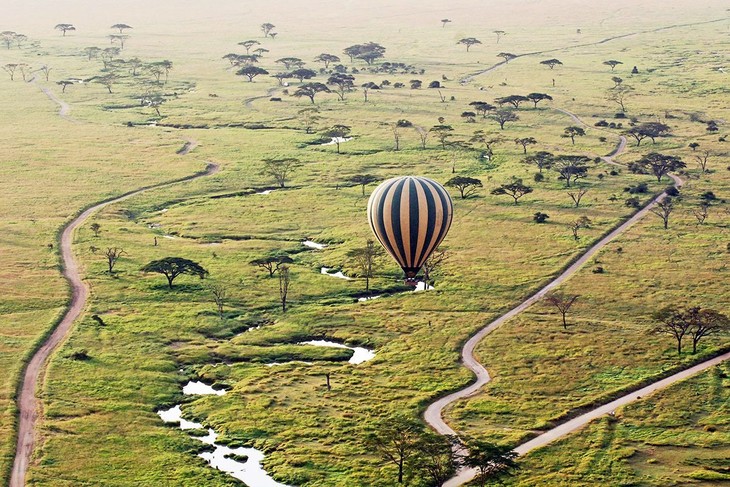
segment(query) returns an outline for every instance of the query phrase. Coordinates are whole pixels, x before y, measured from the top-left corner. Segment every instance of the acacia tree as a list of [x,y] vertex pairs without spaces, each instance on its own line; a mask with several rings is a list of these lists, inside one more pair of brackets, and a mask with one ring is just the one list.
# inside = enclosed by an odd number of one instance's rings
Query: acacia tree
[[293,263],[293,259],[288,255],[282,252],[277,251],[271,253],[267,256],[251,260],[248,264],[264,269],[269,273],[269,277],[273,277],[274,274],[278,272],[281,266]]
[[65,36],[67,31],[74,31],[77,29],[72,25],[74,24],[62,23],[63,24],[58,24],[53,28],[56,30],[62,31],[64,38]]
[[280,299],[282,308],[282,312],[286,312],[290,285],[291,283],[291,275],[289,267],[286,265],[279,267],[278,278],[279,276],[279,283]]
[[499,44],[501,37],[507,34],[505,31],[501,30],[496,30],[492,32],[495,34],[496,34],[497,38],[496,44]]
[[40,67],[39,70],[44,73],[45,80],[48,82],[49,80],[49,75],[52,68],[47,65],[44,65]]
[[621,111],[625,113],[627,111],[626,106],[626,100],[633,94],[634,90],[631,86],[623,84],[609,90],[606,96],[607,100],[618,104],[621,109]]
[[446,18],[442,19],[441,18],[442,27],[445,27],[447,23],[451,23],[452,21],[450,19]]
[[100,54],[101,59],[105,70],[107,69],[115,58],[121,53],[120,49],[116,47],[109,47],[102,50]]
[[623,79],[617,76],[613,76],[611,79],[614,83],[614,87],[612,88],[618,88],[621,84],[623,81]]
[[426,130],[422,127],[414,125],[414,127],[419,137],[421,144],[421,149],[425,149],[427,140],[431,132]]
[[569,224],[569,228],[570,228],[574,238],[576,241],[579,240],[579,231],[584,228],[589,228],[592,222],[589,218],[585,216],[581,216]]
[[305,133],[310,134],[312,133],[314,128],[321,119],[319,108],[315,107],[309,107],[302,109],[297,112],[299,119],[305,129]]
[[545,297],[545,302],[555,307],[561,314],[562,318],[562,322],[564,329],[567,329],[567,321],[566,317],[568,312],[572,306],[580,296],[578,295],[567,295],[559,293],[552,293]]
[[390,125],[394,137],[394,141],[395,145],[394,150],[397,151],[400,149],[401,131],[402,128],[410,128],[414,126],[409,120],[401,119]]
[[14,79],[15,72],[18,68],[20,66],[16,63],[8,63],[3,66],[2,69],[8,73],[10,77],[10,80],[13,81]]
[[622,62],[615,60],[607,60],[609,61],[604,61],[603,64],[611,67],[611,71],[613,72],[616,66],[623,64]]
[[554,169],[560,174],[559,179],[563,179],[568,187],[577,180],[588,176],[588,167],[584,164],[590,160],[587,156],[571,155],[560,155],[555,158],[552,167]]
[[424,288],[429,289],[433,282],[433,277],[443,266],[445,262],[447,262],[451,255],[450,251],[447,248],[437,247],[426,260],[423,266],[423,280],[425,285]]
[[586,132],[582,127],[574,126],[569,126],[564,129],[564,134],[561,136],[565,138],[570,138],[572,142],[572,145],[575,145],[575,137],[577,136],[581,137],[585,136]]
[[673,337],[677,343],[677,352],[680,356],[682,352],[682,342],[684,337],[688,332],[692,322],[688,319],[688,315],[681,309],[671,308],[667,307],[655,312],[652,317],[656,324],[650,331],[650,333],[657,334],[667,334]]
[[365,196],[365,186],[372,183],[376,182],[380,179],[376,176],[367,174],[358,174],[360,175],[355,175],[349,178],[349,182],[356,185],[360,185],[362,190],[362,196]]
[[354,83],[355,79],[354,76],[344,73],[334,73],[327,79],[327,84],[335,87],[334,91],[337,95],[340,101],[344,101],[345,95],[348,92],[352,91],[354,87]]
[[509,95],[509,96],[497,98],[495,101],[497,103],[501,106],[508,104],[512,105],[516,109],[518,109],[520,104],[525,101],[530,100],[526,97],[521,95]]
[[260,42],[255,40],[248,40],[240,42],[237,44],[242,46],[246,49],[246,53],[250,55],[250,49],[256,45],[260,45]]
[[289,73],[290,76],[298,79],[300,83],[304,81],[304,79],[310,79],[316,76],[316,72],[312,70],[305,68],[299,68]]
[[271,32],[275,27],[276,26],[272,24],[267,22],[268,23],[262,23],[260,27],[264,35],[264,37],[268,37]]
[[539,173],[542,173],[543,169],[550,169],[554,161],[554,156],[551,152],[541,151],[533,155],[528,156],[523,159],[523,163],[534,165],[539,168]]
[[102,85],[108,89],[109,95],[113,93],[112,89],[114,84],[118,81],[118,77],[115,73],[110,73],[103,76],[97,77],[95,79],[96,82]]
[[112,44],[116,42],[120,42],[120,47],[123,51],[125,42],[129,37],[128,35],[120,34],[112,34],[108,36]]
[[504,130],[504,127],[507,122],[511,122],[519,120],[519,116],[512,110],[508,109],[499,109],[492,114],[492,118],[497,121],[500,126],[501,130]]
[[223,313],[226,300],[228,296],[228,286],[225,284],[220,282],[208,284],[207,288],[211,294],[214,302],[220,319],[223,319]]
[[375,83],[373,82],[368,82],[361,85],[363,89],[364,99],[366,103],[368,100],[368,96],[369,90],[377,90],[381,88]]
[[201,265],[194,261],[179,257],[166,257],[162,259],[152,261],[143,267],[141,271],[147,273],[156,273],[163,274],[167,279],[169,288],[173,289],[173,281],[182,274],[196,275],[203,280],[208,273]]
[[314,99],[317,94],[321,92],[329,93],[331,91],[325,84],[317,82],[310,82],[302,85],[296,90],[293,96],[300,98],[305,97],[309,98],[312,104],[315,103]]
[[569,191],[568,194],[570,196],[574,203],[575,207],[579,207],[582,197],[588,192],[588,188],[577,188],[573,191]]
[[65,90],[67,86],[75,84],[71,81],[67,80],[62,80],[60,81],[59,81],[55,84],[62,86],[62,93],[65,93]]
[[503,58],[505,63],[507,63],[511,60],[517,58],[518,56],[514,54],[505,52],[501,52],[496,56]]
[[534,103],[534,108],[537,108],[537,104],[541,101],[545,100],[552,101],[553,99],[550,95],[542,93],[530,93],[525,97]]
[[703,174],[707,172],[707,166],[708,160],[711,154],[710,150],[706,150],[701,153],[701,155],[695,155],[695,158],[700,169]]
[[108,247],[104,252],[104,256],[106,257],[108,266],[108,270],[109,274],[113,274],[113,270],[115,265],[121,256],[126,253],[122,248],[114,247]]
[[299,160],[295,158],[282,158],[274,159],[268,158],[270,159],[264,159],[264,163],[263,174],[270,176],[275,179],[280,188],[284,188],[289,175],[299,164]]
[[330,63],[339,63],[341,59],[337,56],[332,54],[326,53],[322,53],[315,57],[313,61],[323,63],[325,69],[329,69]]
[[520,466],[516,461],[517,453],[508,446],[494,444],[480,440],[467,440],[465,445],[468,453],[463,458],[460,463],[467,467],[477,469],[477,474],[476,479],[481,487],[484,487],[489,479],[494,479],[510,474]]
[[0,40],[6,45],[6,49],[9,50],[15,41],[18,34],[12,31],[3,31],[5,32],[0,32]]
[[668,224],[670,216],[674,209],[674,199],[669,197],[659,202],[649,210],[654,214],[661,218],[663,222],[663,226],[665,230],[668,229]]
[[352,260],[353,264],[357,267],[359,276],[365,278],[366,287],[365,291],[369,293],[370,289],[369,284],[370,279],[374,277],[374,267],[378,258],[383,254],[382,248],[375,245],[375,243],[372,239],[368,239],[364,247],[352,249],[347,252],[347,257]]
[[120,34],[124,34],[124,30],[132,29],[133,27],[127,24],[121,23],[117,23],[119,24],[115,24],[110,27],[112,29],[116,29],[118,30]]
[[692,341],[693,348],[691,353],[695,354],[697,351],[697,347],[702,338],[712,335],[725,332],[730,331],[730,317],[711,309],[702,309],[698,307],[694,307],[684,312],[689,316],[689,320],[691,324],[689,328],[688,333]]
[[379,44],[374,42],[369,42],[358,46],[358,49],[355,55],[356,58],[364,60],[368,65],[372,65],[374,61],[380,58],[384,57],[385,52],[386,48]]
[[477,113],[481,114],[483,118],[487,119],[487,113],[496,108],[495,106],[483,101],[474,101],[469,103],[469,106],[472,106]]
[[87,57],[88,60],[98,57],[99,53],[103,50],[102,49],[98,47],[92,46],[93,47],[88,47],[83,50],[83,52]]
[[341,124],[335,124],[323,132],[323,137],[329,137],[336,146],[338,155],[340,152],[340,145],[347,137],[351,132],[351,127]]
[[417,449],[418,451],[414,459],[414,467],[425,474],[433,483],[432,485],[441,486],[455,474],[454,464],[453,451],[458,441],[455,437],[441,435],[430,431],[426,431],[421,435]]
[[479,44],[483,44],[479,40],[473,37],[469,37],[467,38],[463,38],[458,41],[457,44],[462,44],[466,46],[466,51],[469,52],[471,46]]
[[293,57],[285,57],[277,60],[274,62],[279,63],[284,65],[285,69],[289,70],[293,68],[299,68],[303,67],[305,63],[299,58]]
[[459,192],[462,199],[465,199],[474,194],[477,190],[479,188],[483,187],[482,181],[475,178],[463,176],[457,176],[452,178],[445,183],[445,186],[456,188]]
[[563,63],[557,59],[553,58],[551,59],[545,60],[540,62],[540,64],[548,66],[551,70],[553,70],[555,66],[560,65],[564,64]]
[[385,460],[394,464],[398,469],[397,481],[402,485],[406,465],[419,451],[422,428],[419,422],[404,416],[397,416],[383,420],[372,432],[367,435],[366,440],[367,445],[382,456]]
[[523,148],[523,154],[527,154],[527,146],[529,145],[533,145],[537,143],[536,139],[533,137],[527,137],[523,138],[516,138],[514,141],[516,145],[521,145]]
[[519,199],[525,195],[533,192],[533,188],[523,184],[522,179],[512,177],[511,181],[510,181],[492,190],[490,194],[497,195],[508,195],[513,198],[515,206],[517,205]]
[[652,152],[644,156],[636,162],[634,167],[651,172],[656,177],[658,182],[661,182],[662,177],[669,173],[686,167],[686,165],[679,156],[667,155]]
[[441,144],[443,149],[445,150],[448,139],[452,136],[451,132],[454,130],[452,126],[443,124],[441,124],[432,127],[428,132],[434,133],[437,138]]
[[253,82],[253,80],[256,76],[270,73],[264,69],[257,66],[249,65],[239,69],[236,73],[236,75],[248,77],[249,82]]

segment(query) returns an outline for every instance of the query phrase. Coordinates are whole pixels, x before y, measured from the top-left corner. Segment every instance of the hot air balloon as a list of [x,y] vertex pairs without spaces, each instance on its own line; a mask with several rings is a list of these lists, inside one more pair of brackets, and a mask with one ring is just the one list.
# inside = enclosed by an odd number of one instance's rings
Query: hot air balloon
[[375,189],[368,202],[368,219],[373,232],[385,249],[402,268],[405,273],[407,282],[414,283],[417,274],[430,255],[444,239],[451,225],[453,212],[453,204],[449,194],[439,183],[425,177],[405,176],[386,180]]

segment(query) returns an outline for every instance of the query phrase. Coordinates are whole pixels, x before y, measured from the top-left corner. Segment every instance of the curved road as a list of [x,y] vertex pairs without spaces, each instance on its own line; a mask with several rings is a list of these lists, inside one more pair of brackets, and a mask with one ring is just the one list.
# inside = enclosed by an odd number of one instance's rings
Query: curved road
[[[461,353],[462,363],[475,374],[476,380],[465,388],[443,397],[428,406],[424,414],[424,419],[434,430],[443,435],[458,435],[443,419],[443,412],[446,407],[457,401],[474,395],[491,380],[489,373],[474,355],[475,348],[484,337],[543,298],[546,294],[566,281],[610,242],[646,215],[658,203],[668,197],[664,191],[630,218],[587,250],[576,262],[522,303],[496,319],[480,330],[466,342]],[[579,429],[592,420],[611,411],[617,407],[630,403],[647,394],[666,387],[730,358],[730,352],[702,363],[593,410],[546,432],[536,438],[518,446],[516,450],[521,456],[536,448],[540,447]],[[476,476],[477,471],[473,469],[459,471],[456,476],[447,482],[443,487],[455,487],[465,484]],[[621,165],[612,159],[624,152],[626,145],[626,137],[620,136],[617,146],[610,154],[601,158],[608,164]],[[558,109],[579,124],[586,125],[578,116],[564,109]],[[685,181],[674,175],[670,175],[677,187],[681,187]]]
[[[124,200],[147,191],[215,174],[219,171],[219,165],[212,163],[208,163],[205,170],[183,178],[144,187],[96,204],[81,213],[63,228],[60,241],[60,253],[63,265],[63,274],[71,287],[71,300],[63,317],[49,336],[34,354],[24,369],[17,401],[19,416],[17,439],[14,462],[9,487],[24,487],[26,473],[35,447],[35,429],[42,406],[35,393],[46,363],[49,357],[65,339],[75,321],[82,313],[86,304],[89,291],[81,276],[72,251],[73,236],[76,229],[84,223],[90,216],[104,207]],[[68,114],[68,105],[57,98],[50,90],[42,89],[50,98],[58,103],[61,108],[59,115],[65,118]],[[195,146],[195,141],[188,141],[191,145]]]

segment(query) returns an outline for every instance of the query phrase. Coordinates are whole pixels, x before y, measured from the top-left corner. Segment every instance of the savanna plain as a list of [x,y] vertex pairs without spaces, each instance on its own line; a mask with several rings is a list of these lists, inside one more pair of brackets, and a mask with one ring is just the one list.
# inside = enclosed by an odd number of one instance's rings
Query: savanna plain
[[[472,335],[543,287],[611,231],[666,191],[665,200],[606,244],[550,294],[559,301],[577,298],[564,317],[548,299],[540,300],[481,339],[474,353],[492,377],[479,392],[445,407],[442,417],[474,451],[486,444],[507,451],[578,414],[730,350],[730,327],[719,318],[730,311],[730,11],[723,1],[419,1],[81,1],[6,0],[0,23],[0,166],[0,482],[10,485],[19,421],[17,399],[25,367],[63,315],[71,297],[59,254],[60,231],[85,209],[144,187],[149,189],[95,211],[73,234],[73,256],[90,293],[81,316],[40,373],[35,445],[24,481],[31,486],[441,486],[454,472],[452,448],[422,420],[427,405],[475,380],[460,360],[462,346]],[[724,362],[622,408],[469,484],[523,486],[713,486],[730,484],[730,364]],[[357,259],[373,237],[366,216],[368,197],[379,182],[403,175],[425,176],[447,186],[454,203],[454,221],[422,292],[403,284],[401,269],[386,255],[376,255],[372,274]],[[718,325],[693,343],[689,328],[680,353],[666,323],[669,311],[716,310]],[[147,264],[170,256],[190,260],[206,270],[204,276],[180,274],[171,285]],[[188,429],[160,417],[178,405]],[[407,440],[401,479],[393,445]],[[182,392],[189,383],[203,382],[203,394]],[[260,454],[263,472],[247,476]],[[367,349],[366,360],[354,360],[355,347]]]

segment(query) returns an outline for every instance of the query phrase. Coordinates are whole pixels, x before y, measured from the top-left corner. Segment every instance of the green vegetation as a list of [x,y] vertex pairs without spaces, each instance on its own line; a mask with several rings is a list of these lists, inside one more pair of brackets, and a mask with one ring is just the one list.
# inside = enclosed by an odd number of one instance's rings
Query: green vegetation
[[[476,5],[465,20],[432,1],[418,7],[378,1],[366,9],[384,13],[378,25],[365,26],[357,9],[334,25],[319,7],[296,14],[255,5],[243,15],[237,2],[190,6],[182,15],[199,26],[189,31],[170,18],[153,27],[132,19],[125,45],[109,49],[108,28],[75,11],[76,30],[52,30],[58,19],[41,12],[29,25],[10,17],[30,37],[19,49],[0,49],[0,64],[48,65],[54,69],[30,83],[0,77],[0,116],[4,121],[0,157],[4,161],[0,291],[0,365],[6,373],[0,385],[0,478],[6,478],[12,458],[15,389],[24,360],[57,319],[68,297],[58,266],[56,233],[74,214],[96,201],[200,171],[209,160],[222,166],[219,174],[138,195],[96,213],[75,235],[75,251],[92,292],[87,311],[49,365],[43,388],[42,445],[28,475],[34,486],[111,485],[235,485],[235,481],[196,457],[202,443],[161,422],[155,410],[183,402],[183,415],[221,432],[220,443],[264,449],[266,470],[290,485],[391,485],[398,471],[367,446],[368,429],[397,413],[413,422],[432,399],[468,384],[472,377],[458,363],[460,345],[478,329],[515,305],[668,184],[649,163],[626,167],[651,153],[682,158],[686,180],[667,229],[651,214],[617,239],[558,290],[566,296],[580,295],[568,314],[566,329],[557,309],[542,301],[488,336],[477,351],[494,380],[477,395],[450,408],[446,417],[456,430],[478,441],[512,445],[584,408],[727,346],[727,335],[712,335],[678,357],[671,339],[651,334],[653,312],[669,304],[718,309],[727,303],[730,177],[726,156],[727,76],[708,67],[721,64],[725,22],[648,32],[675,23],[678,14],[658,7],[652,17],[625,19],[611,16],[628,1],[568,13],[583,34],[559,24],[524,27],[524,18],[510,6]],[[642,485],[678,485],[691,479],[703,485],[727,475],[727,365],[634,405],[520,461],[513,485],[593,485],[617,479]],[[444,183],[461,177],[472,185],[454,189],[455,218],[433,292],[409,293],[395,264],[384,258],[372,273],[353,257],[371,235],[364,213],[370,183],[413,172]],[[143,265],[175,255],[199,264],[225,291],[223,304],[217,303],[207,279],[181,277],[171,290],[160,276],[141,273]],[[611,152],[630,123],[647,124],[659,118],[673,129],[626,150],[616,166],[597,158]],[[477,31],[478,13],[500,19],[500,31],[469,52],[456,42]],[[298,344],[318,337],[376,349],[373,361],[350,365],[351,350]],[[228,389],[225,396],[183,397],[180,385],[193,378]],[[722,18],[721,1],[704,8],[681,7],[683,23]],[[532,190],[518,202],[489,192],[507,180]],[[292,279],[283,314],[277,267],[286,265]],[[290,77],[282,59],[298,59],[317,76]],[[68,121],[39,88],[48,89],[71,107]],[[550,55],[517,56],[539,46],[547,50],[575,46]],[[374,82],[367,101],[347,90]],[[264,71],[251,78],[237,76],[247,62]],[[321,267],[341,270],[351,281],[321,274]],[[628,85],[621,98],[626,114],[608,90]],[[103,249],[123,249],[112,268]],[[584,218],[592,223],[574,236],[570,225]],[[321,251],[302,246],[305,239],[329,245]],[[359,303],[366,285],[379,299]],[[501,60],[496,70],[459,82]],[[598,44],[604,38],[631,32],[643,33]],[[547,15],[549,6],[533,5],[535,17]],[[555,107],[579,114],[585,128]],[[561,59],[547,68],[539,63],[552,55]],[[439,79],[441,93],[425,87]],[[701,223],[694,212],[708,210]],[[480,116],[461,117],[470,108]],[[274,20],[260,26],[252,18]]]

